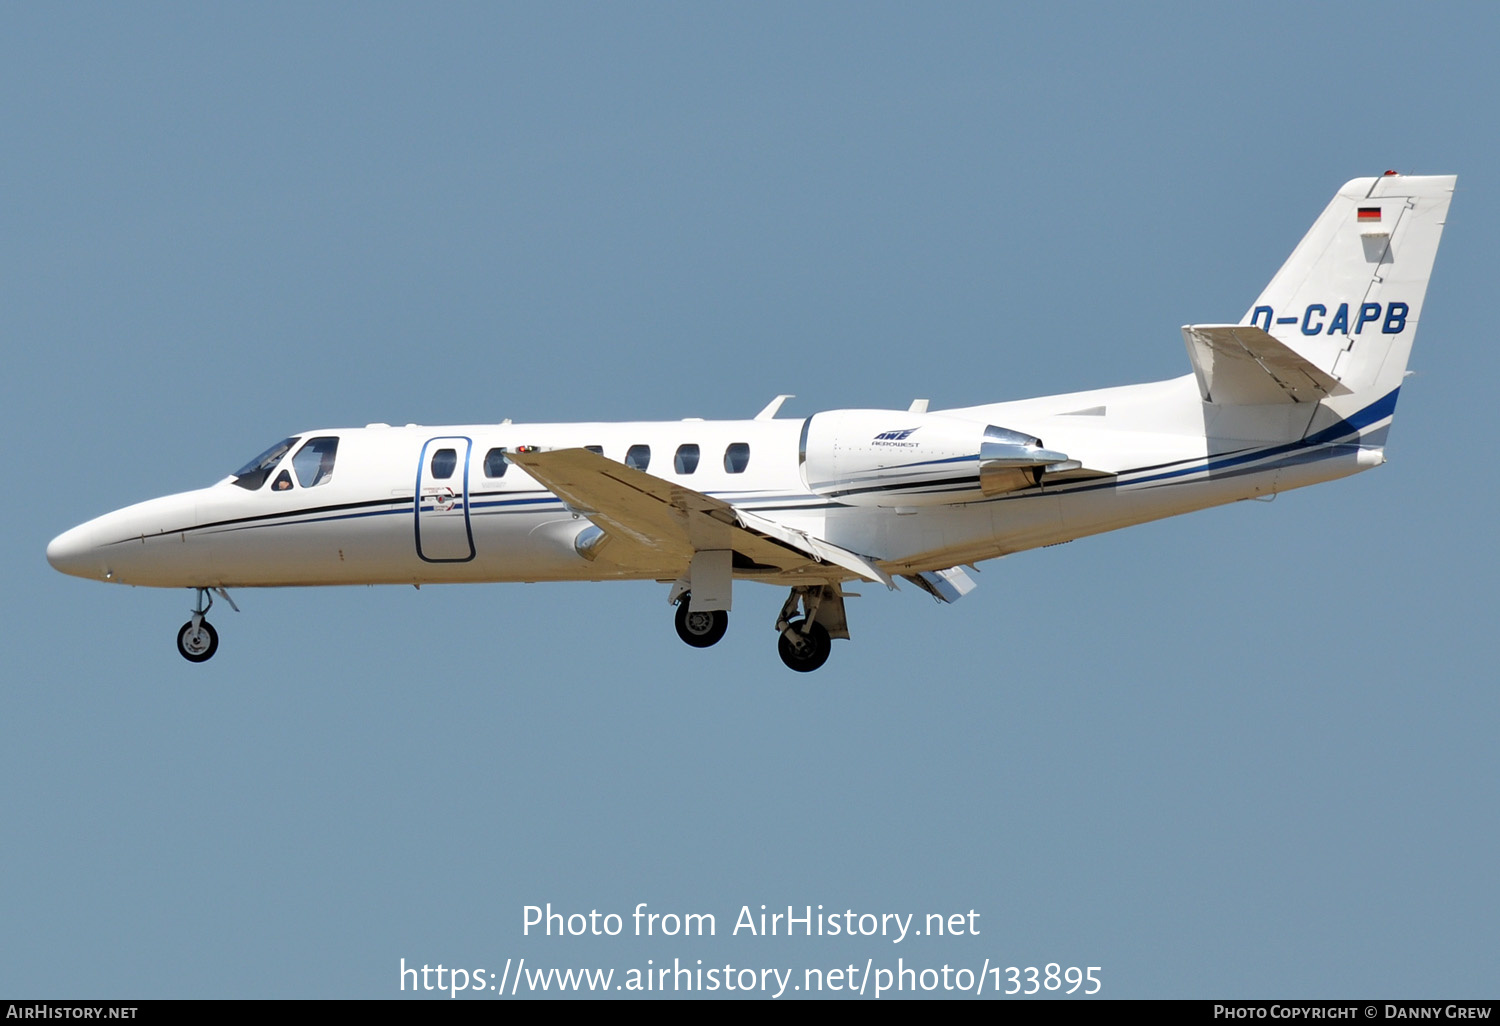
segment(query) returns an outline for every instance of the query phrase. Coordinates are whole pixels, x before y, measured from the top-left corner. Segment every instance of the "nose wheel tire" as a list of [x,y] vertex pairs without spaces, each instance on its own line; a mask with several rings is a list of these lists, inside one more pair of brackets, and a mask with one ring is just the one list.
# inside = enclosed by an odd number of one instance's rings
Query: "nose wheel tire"
[[177,646],[181,655],[187,660],[197,663],[206,661],[213,656],[217,649],[219,641],[215,628],[206,620],[201,620],[195,630],[192,620],[184,624],[177,635]]
[[675,617],[675,627],[680,638],[691,647],[704,648],[714,645],[724,637],[728,624],[728,613],[722,610],[696,611],[690,607],[690,595],[684,595],[677,605]]
[[816,621],[804,632],[805,621],[800,619],[788,624],[788,631],[797,633],[800,642],[795,643],[784,633],[778,638],[778,653],[784,664],[792,670],[800,672],[810,672],[819,668],[827,661],[831,651],[831,640],[827,631]]

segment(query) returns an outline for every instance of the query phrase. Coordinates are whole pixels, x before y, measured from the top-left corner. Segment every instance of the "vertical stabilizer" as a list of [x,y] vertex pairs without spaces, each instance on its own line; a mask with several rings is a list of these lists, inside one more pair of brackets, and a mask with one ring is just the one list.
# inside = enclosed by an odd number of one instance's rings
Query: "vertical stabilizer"
[[[1340,394],[1325,397],[1309,431],[1321,430],[1341,420],[1360,417],[1364,427],[1383,429],[1403,377],[1456,180],[1456,176],[1406,176],[1389,173],[1383,177],[1352,180],[1343,186],[1240,322],[1260,328],[1340,384]],[[1383,412],[1373,421],[1365,411]]]

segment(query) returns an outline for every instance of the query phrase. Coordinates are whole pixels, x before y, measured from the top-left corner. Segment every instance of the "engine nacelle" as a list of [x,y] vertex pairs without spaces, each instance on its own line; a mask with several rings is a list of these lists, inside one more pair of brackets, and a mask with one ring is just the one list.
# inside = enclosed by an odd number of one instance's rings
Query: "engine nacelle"
[[1044,449],[1039,439],[1026,434],[949,415],[886,410],[842,410],[816,414],[803,424],[799,458],[802,481],[812,492],[851,505],[889,507],[935,505],[968,502],[1038,484],[1045,471],[1069,466],[1066,455]]

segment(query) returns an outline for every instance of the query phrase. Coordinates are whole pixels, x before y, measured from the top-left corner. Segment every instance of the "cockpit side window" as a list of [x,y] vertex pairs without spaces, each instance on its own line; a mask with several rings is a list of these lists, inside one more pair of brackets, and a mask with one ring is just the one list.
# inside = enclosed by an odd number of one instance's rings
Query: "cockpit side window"
[[292,460],[298,482],[302,487],[307,488],[327,483],[332,474],[339,441],[337,437],[328,436],[312,438],[301,447]]
[[298,435],[286,439],[269,448],[235,472],[233,483],[249,490],[255,490],[261,487],[284,456],[300,440]]
[[277,476],[275,481],[272,486],[272,491],[286,491],[292,489],[292,481],[288,470],[282,469]]

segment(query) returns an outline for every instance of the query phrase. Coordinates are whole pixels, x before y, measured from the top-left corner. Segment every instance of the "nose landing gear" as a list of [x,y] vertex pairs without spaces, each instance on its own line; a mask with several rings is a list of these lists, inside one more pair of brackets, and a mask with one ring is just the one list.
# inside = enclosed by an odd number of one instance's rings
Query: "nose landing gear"
[[197,625],[190,621],[182,626],[177,637],[177,646],[180,653],[184,658],[192,662],[203,662],[212,657],[217,649],[219,641],[216,629],[206,620],[200,618]]
[[[208,588],[196,588],[195,606],[190,620],[182,626],[177,635],[177,646],[180,654],[190,662],[200,663],[206,661],[216,653],[219,642],[217,631],[204,617],[213,604],[213,596]],[[225,599],[237,613],[239,609],[223,588],[211,589]]]

